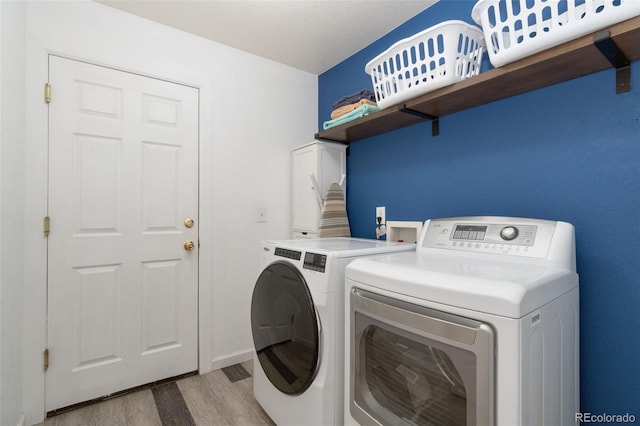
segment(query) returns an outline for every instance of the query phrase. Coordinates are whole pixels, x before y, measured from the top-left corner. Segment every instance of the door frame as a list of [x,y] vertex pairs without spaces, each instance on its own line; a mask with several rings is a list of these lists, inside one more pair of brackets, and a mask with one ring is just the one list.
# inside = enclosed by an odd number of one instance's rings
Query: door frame
[[[43,420],[45,413],[45,373],[43,369],[43,354],[47,341],[47,241],[43,232],[43,222],[48,210],[48,107],[44,100],[43,86],[48,80],[49,56],[53,55],[192,87],[199,90],[198,145],[198,213],[199,219],[200,259],[212,259],[212,222],[206,218],[212,217],[212,197],[201,197],[200,194],[212,194],[212,176],[211,167],[213,154],[212,143],[202,143],[212,139],[211,126],[203,125],[203,117],[212,117],[213,88],[204,75],[199,76],[185,70],[173,70],[173,74],[158,66],[150,59],[150,65],[142,66],[138,58],[106,55],[106,60],[78,55],[66,51],[44,46],[38,42],[49,43],[48,40],[28,40],[26,48],[26,85],[25,174],[24,285],[22,401],[25,418],[28,423],[36,423]],[[202,374],[212,370],[212,316],[213,274],[211,263],[199,261],[198,267],[198,372]],[[55,233],[55,219],[52,218],[51,231]],[[55,88],[52,88],[52,99],[55,100]],[[51,362],[55,362],[55,354],[51,354]],[[102,56],[97,48],[95,55]]]

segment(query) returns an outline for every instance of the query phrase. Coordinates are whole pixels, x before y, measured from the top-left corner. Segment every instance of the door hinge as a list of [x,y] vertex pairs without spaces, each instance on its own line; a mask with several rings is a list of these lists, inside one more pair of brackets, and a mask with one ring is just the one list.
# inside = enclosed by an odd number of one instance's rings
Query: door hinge
[[45,216],[44,219],[44,234],[47,238],[49,236],[50,230],[50,218],[49,216]]
[[49,104],[51,100],[51,86],[49,82],[45,83],[44,93],[44,97],[45,103]]
[[43,352],[43,370],[45,371],[48,369],[49,365],[49,352],[48,348],[45,348]]

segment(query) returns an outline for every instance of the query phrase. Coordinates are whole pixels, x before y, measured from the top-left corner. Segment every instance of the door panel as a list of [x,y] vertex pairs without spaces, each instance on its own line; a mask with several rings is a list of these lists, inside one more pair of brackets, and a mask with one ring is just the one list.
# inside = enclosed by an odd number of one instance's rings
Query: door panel
[[147,142],[142,143],[142,164],[143,196],[142,201],[143,207],[143,232],[179,232],[179,224],[178,209],[180,201],[179,173],[180,159],[180,147]]
[[[51,230],[48,242],[48,342],[50,366],[45,375],[45,407],[48,411],[146,383],[197,369],[197,259],[198,89],[75,61],[51,56],[49,76],[52,87],[52,98],[49,109],[49,211]],[[196,249],[187,252],[183,245],[186,240],[194,241]],[[195,225],[188,229],[183,223],[186,218],[195,219]]]
[[[121,328],[120,318],[118,314],[121,310],[118,296],[122,293],[122,270],[121,265],[103,265],[94,267],[82,267],[74,268],[74,279],[72,292],[74,296],[73,305],[73,318],[74,332],[82,344],[76,346],[75,355],[77,359],[73,371],[78,371],[98,366],[103,364],[122,361],[118,355],[122,352],[120,346],[121,338],[120,334]],[[102,330],[101,334],[94,333],[97,330]]]
[[72,204],[78,206],[76,214],[77,222],[75,226],[76,234],[93,235],[115,233],[121,232],[122,190],[122,140],[102,137],[93,135],[76,135],[73,139],[73,182],[73,194]]
[[177,304],[173,301],[178,300],[180,288],[179,277],[179,260],[167,260],[169,261],[147,262],[143,263],[143,305],[142,309],[143,315],[143,354],[148,354],[159,351],[171,349],[179,345],[179,312]]

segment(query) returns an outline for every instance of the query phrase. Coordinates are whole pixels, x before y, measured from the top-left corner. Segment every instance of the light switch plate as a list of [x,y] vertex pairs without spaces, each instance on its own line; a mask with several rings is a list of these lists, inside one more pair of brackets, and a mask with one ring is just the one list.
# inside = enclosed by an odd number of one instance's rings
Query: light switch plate
[[266,223],[267,221],[266,212],[266,208],[262,207],[259,207],[258,209],[257,207],[256,218],[257,223]]

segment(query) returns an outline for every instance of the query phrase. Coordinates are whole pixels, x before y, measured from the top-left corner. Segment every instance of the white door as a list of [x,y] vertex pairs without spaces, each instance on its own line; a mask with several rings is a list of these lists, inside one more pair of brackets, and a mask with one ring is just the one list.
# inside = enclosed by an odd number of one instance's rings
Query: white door
[[[48,240],[48,330],[49,367],[45,374],[45,410],[49,411],[157,380],[197,370],[198,226],[198,89],[58,57],[51,56],[48,64],[52,98],[49,107],[49,203],[50,233]],[[185,241],[193,241],[195,247],[190,251],[185,248]],[[193,219],[193,226],[188,227],[187,219]]]

